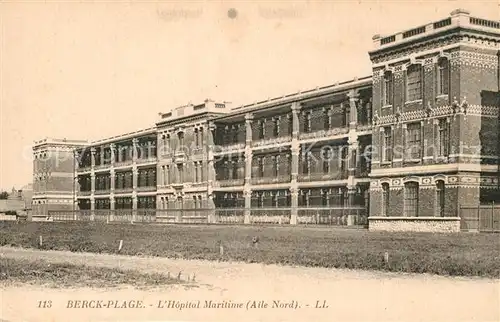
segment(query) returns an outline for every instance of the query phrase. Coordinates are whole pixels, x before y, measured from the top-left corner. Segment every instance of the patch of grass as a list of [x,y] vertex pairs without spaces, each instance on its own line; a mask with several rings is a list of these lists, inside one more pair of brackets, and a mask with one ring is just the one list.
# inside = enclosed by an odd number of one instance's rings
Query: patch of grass
[[132,270],[124,270],[99,267],[84,266],[67,263],[51,263],[47,261],[39,260],[32,260],[8,258],[3,258],[0,262],[0,283],[20,283],[46,286],[56,288],[85,287],[115,287],[123,285],[129,285],[139,288],[145,288],[155,286],[161,286],[177,284],[184,284],[187,286],[195,286],[195,284],[191,284],[160,274],[147,274]]
[[[31,222],[17,223],[1,222],[0,227],[0,245],[9,245],[30,248],[82,251],[100,253],[118,253],[128,255],[145,255],[189,259],[219,260],[340,268],[377,270],[412,273],[429,273],[442,275],[500,277],[500,234],[481,234],[459,233],[447,234],[368,232],[364,230],[300,227],[230,226],[161,226],[134,224],[64,223],[41,223]],[[219,248],[221,242],[224,248],[224,254],[220,257]],[[43,245],[39,248],[38,237],[43,235]],[[258,245],[253,245],[252,240],[257,235],[259,239]],[[118,252],[119,240],[123,240],[123,248]],[[388,263],[383,259],[386,251],[389,255]]]

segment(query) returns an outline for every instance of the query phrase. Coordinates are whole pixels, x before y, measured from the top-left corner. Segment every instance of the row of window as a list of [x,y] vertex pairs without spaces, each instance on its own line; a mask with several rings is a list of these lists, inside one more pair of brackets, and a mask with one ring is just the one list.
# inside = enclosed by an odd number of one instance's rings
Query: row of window
[[[424,77],[422,64],[414,64],[409,66],[406,72],[405,85],[405,102],[421,100],[423,96]],[[436,91],[437,95],[449,95],[450,79],[450,65],[448,59],[443,57],[438,60],[437,69],[435,73],[436,87]],[[392,106],[394,99],[394,77],[392,72],[388,71],[384,74],[381,98],[382,106]]]
[[[404,186],[404,207],[403,211],[405,216],[410,217],[418,217],[419,191],[419,184],[416,182],[407,182]],[[435,215],[443,217],[445,212],[445,185],[443,180],[439,180],[436,182],[435,199],[436,197],[435,208]],[[390,189],[388,183],[382,183],[382,199],[381,216],[388,216],[389,211],[390,207]]]
[[[407,124],[406,129],[405,138],[403,150],[405,154],[404,157],[413,160],[419,160],[422,156],[422,131],[421,122],[411,123]],[[430,146],[435,150],[437,156],[444,157],[449,155],[449,149],[450,127],[447,119],[438,119],[437,128],[434,135],[434,146]],[[388,162],[392,161],[394,153],[393,138],[393,132],[391,127],[383,127],[383,135],[381,153],[381,162]]]

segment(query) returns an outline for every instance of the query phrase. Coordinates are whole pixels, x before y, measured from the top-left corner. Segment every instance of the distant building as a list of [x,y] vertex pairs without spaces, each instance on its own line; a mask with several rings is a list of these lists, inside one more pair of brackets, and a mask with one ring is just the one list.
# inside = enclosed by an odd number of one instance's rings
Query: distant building
[[[362,208],[378,225],[385,219],[403,224],[412,218],[434,218],[429,225],[441,218],[457,217],[460,205],[474,206],[499,200],[500,191],[499,72],[500,22],[471,17],[465,10],[454,10],[450,17],[392,35],[373,37],[374,49],[369,52],[373,75],[266,100],[231,109],[223,102],[218,103],[208,100],[198,105],[189,104],[161,114],[155,127],[93,142],[36,142],[34,149],[35,156],[33,209],[35,214],[45,216],[48,210],[71,209],[94,211],[104,209],[127,211],[208,208],[222,210],[230,208],[243,209],[246,222],[250,212],[259,213],[259,209],[289,208],[288,224],[306,223],[311,213],[320,213],[320,209],[336,208],[346,216],[346,224],[357,224],[359,218],[347,209]],[[58,163],[49,149],[62,146],[69,160]]]

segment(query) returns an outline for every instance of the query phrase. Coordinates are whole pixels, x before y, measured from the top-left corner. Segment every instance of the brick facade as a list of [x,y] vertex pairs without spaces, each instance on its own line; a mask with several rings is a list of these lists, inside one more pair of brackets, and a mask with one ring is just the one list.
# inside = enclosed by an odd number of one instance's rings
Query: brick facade
[[[284,220],[293,224],[307,221],[325,210],[341,213],[340,220],[355,224],[353,212],[379,217],[457,217],[461,205],[472,206],[497,200],[500,194],[499,155],[500,151],[498,45],[500,41],[500,24],[473,18],[464,10],[457,10],[444,20],[387,37],[374,37],[375,49],[368,52],[373,66],[372,76],[348,81],[230,109],[227,103],[218,103],[208,100],[198,105],[189,104],[162,114],[155,126],[149,129],[95,142],[79,149],[76,171],[69,160],[54,165],[52,159],[34,161],[35,189],[39,193],[76,191],[78,207],[95,210],[96,199],[104,199],[112,210],[117,200],[135,211],[140,208],[157,209],[238,208],[245,212],[245,223],[251,207],[261,208],[262,216],[268,216],[268,208],[287,208],[291,219]],[[64,175],[40,176],[46,166],[59,169]],[[70,174],[74,170],[77,178],[75,188]]]

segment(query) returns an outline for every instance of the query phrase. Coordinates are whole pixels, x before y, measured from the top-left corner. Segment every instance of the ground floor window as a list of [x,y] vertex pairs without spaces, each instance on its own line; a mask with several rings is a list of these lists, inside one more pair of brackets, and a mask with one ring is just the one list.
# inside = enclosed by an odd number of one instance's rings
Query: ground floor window
[[405,216],[410,217],[418,217],[418,198],[419,186],[417,182],[408,182],[405,184],[404,195],[404,212]]

